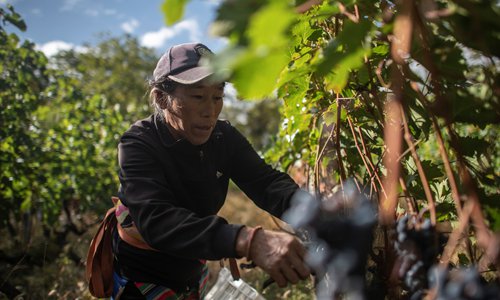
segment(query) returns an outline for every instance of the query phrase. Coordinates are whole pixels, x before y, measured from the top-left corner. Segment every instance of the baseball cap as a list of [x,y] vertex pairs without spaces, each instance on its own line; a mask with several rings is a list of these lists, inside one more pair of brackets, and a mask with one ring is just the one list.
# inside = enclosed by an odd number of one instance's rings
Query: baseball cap
[[213,55],[213,52],[206,46],[200,43],[186,43],[172,46],[159,60],[153,74],[154,81],[159,82],[167,78],[176,82],[183,84],[192,84],[200,81],[212,75],[215,72],[207,64],[209,57]]

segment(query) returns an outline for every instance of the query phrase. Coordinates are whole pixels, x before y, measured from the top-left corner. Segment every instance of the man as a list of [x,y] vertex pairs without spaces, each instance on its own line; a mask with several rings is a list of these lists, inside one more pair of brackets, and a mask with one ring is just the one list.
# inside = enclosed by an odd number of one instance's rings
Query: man
[[291,198],[297,193],[303,193],[288,175],[273,169],[262,160],[249,143],[229,122],[218,120],[223,104],[224,83],[216,80],[212,69],[203,63],[213,54],[205,45],[198,43],[174,45],[159,59],[150,84],[150,95],[156,111],[152,116],[137,122],[122,136],[119,146],[119,156],[121,189],[119,193],[121,202],[117,210],[117,218],[122,227],[138,237],[147,246],[142,248],[131,245],[115,234],[114,246],[115,258],[115,296],[121,299],[152,299],[161,295],[175,299],[182,297],[195,299],[203,297],[206,269],[205,261],[226,258],[247,258],[268,273],[281,288],[289,282],[294,283],[309,276],[310,271],[304,262],[305,249],[296,238],[286,233],[233,224],[216,215],[224,203],[230,178],[261,208],[278,217],[289,207]]

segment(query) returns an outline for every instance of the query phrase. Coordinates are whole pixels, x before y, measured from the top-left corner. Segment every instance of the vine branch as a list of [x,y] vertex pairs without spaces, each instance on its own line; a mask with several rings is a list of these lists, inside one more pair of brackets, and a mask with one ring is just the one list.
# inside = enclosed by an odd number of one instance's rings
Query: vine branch
[[337,156],[339,167],[341,178],[341,184],[346,180],[346,176],[344,168],[341,154],[340,139],[340,132],[341,118],[342,106],[339,100],[338,93],[336,96],[337,107],[336,130],[336,146]]
[[[370,181],[372,185],[376,192],[378,192],[378,190],[372,178],[374,178],[374,175],[373,175],[361,149],[358,143],[356,133],[355,133],[351,119],[348,116],[347,120],[351,130],[355,144],[355,145],[362,160],[369,175],[371,179]],[[385,195],[386,197],[388,196],[386,195]]]
[[441,93],[439,75],[438,69],[432,58],[427,37],[428,33],[423,22],[417,14],[416,23],[421,34],[419,36],[423,46],[423,54],[426,65],[432,75],[431,80],[432,91],[436,98],[436,102],[433,108],[445,119],[446,129],[450,138],[450,144],[455,153],[458,161],[459,174],[464,186],[468,201],[472,201],[474,204],[471,209],[471,219],[475,229],[478,245],[484,249],[489,260],[500,266],[500,251],[499,247],[500,242],[498,238],[492,235],[485,221],[481,208],[476,184],[467,168],[464,158],[460,149],[457,136],[451,125],[453,121],[450,114],[450,104],[448,99]]
[[368,162],[374,173],[374,175],[379,183],[381,189],[385,197],[387,198],[387,194],[382,183],[382,181],[378,173],[378,163],[377,166],[374,165],[372,160],[370,151],[369,150],[366,146],[366,144],[360,127],[357,127],[358,134],[359,134],[362,146],[366,156]]
[[381,220],[383,224],[389,224],[394,222],[398,198],[398,180],[400,176],[400,164],[397,159],[400,155],[402,146],[401,117],[404,87],[403,75],[399,67],[405,63],[405,59],[408,55],[411,47],[412,34],[413,30],[413,1],[404,0],[400,8],[400,14],[396,17],[394,27],[394,33],[391,43],[391,56],[395,63],[391,69],[391,78],[392,82],[391,87],[394,96],[392,100],[387,101],[385,105],[386,117],[384,129],[384,141],[387,148],[387,154],[384,159],[384,164],[387,170],[387,175],[384,180],[384,188],[386,189],[388,196],[381,204]]
[[404,133],[404,137],[417,167],[420,179],[421,180],[428,203],[430,212],[431,222],[434,225],[436,225],[436,217],[435,202],[424,170],[418,155],[416,151],[415,146],[413,142],[413,138],[410,132],[407,120],[405,114],[403,110],[401,110],[401,114],[403,122]]
[[399,177],[399,182],[404,194],[407,201],[406,201],[411,215],[412,214],[417,214],[418,212],[418,207],[414,201],[413,197],[409,194],[407,189],[406,185],[402,176]]
[[[454,202],[458,217],[460,218],[462,214],[462,207],[460,199],[460,195],[456,181],[451,166],[449,157],[445,147],[443,138],[436,118],[431,112],[430,114],[432,123],[435,131],[436,137],[438,144],[441,157],[442,157],[445,169],[450,185],[451,192]],[[416,83],[412,81],[411,85],[412,89],[416,92],[419,98],[424,105],[428,107],[429,103],[425,97],[419,89]]]

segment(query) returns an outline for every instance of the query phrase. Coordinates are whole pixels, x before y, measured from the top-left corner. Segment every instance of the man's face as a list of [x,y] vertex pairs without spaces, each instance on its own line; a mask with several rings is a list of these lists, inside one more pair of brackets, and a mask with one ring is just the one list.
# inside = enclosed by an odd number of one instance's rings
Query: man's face
[[223,101],[224,85],[209,83],[203,81],[192,85],[179,85],[172,94],[172,104],[171,108],[165,111],[165,117],[175,138],[184,138],[194,145],[200,145],[206,142],[209,138],[216,124],[223,105]]

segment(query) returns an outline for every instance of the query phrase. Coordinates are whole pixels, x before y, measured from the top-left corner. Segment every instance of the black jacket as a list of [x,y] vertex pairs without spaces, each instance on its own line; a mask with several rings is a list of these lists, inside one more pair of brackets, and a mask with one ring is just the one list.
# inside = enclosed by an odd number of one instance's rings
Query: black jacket
[[131,216],[145,241],[160,252],[148,251],[135,248],[119,240],[115,245],[116,255],[122,274],[133,280],[160,284],[173,288],[182,287],[190,283],[195,283],[202,266],[198,259],[217,260],[223,258],[236,257],[235,244],[237,234],[242,225],[228,224],[226,220],[216,215],[224,203],[230,178],[251,199],[261,208],[278,217],[288,208],[291,197],[299,188],[288,175],[273,169],[262,160],[249,143],[235,128],[225,121],[218,121],[210,138],[204,145],[194,146],[185,140],[174,140],[165,124],[158,115],[153,115],[148,118],[137,122],[122,136],[119,146],[119,159],[121,188],[119,194],[124,204],[129,208]]

